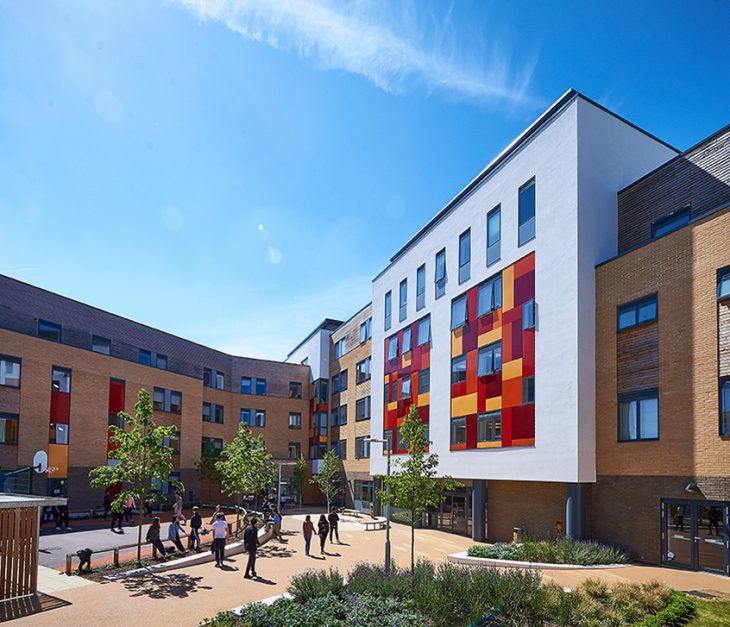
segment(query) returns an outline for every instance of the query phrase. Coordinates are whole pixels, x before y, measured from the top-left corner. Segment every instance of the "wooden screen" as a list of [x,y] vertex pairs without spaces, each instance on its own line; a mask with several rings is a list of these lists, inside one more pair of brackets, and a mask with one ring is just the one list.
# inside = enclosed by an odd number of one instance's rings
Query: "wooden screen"
[[0,601],[34,594],[36,590],[37,576],[37,539],[38,509],[34,507],[23,507],[12,509],[0,509]]

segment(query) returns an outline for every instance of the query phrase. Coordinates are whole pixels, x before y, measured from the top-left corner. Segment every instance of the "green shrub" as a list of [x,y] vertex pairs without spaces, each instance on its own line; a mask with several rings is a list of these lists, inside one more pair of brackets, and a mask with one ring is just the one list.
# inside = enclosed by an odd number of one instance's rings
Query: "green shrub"
[[287,589],[295,601],[302,603],[313,598],[326,596],[330,594],[341,596],[344,591],[344,581],[342,575],[335,569],[330,568],[329,571],[311,569],[297,575],[293,576]]
[[469,548],[468,555],[474,557],[560,564],[593,565],[599,565],[627,563],[629,558],[625,553],[616,548],[590,541],[578,541],[565,538],[549,540],[535,540],[527,538],[522,543],[516,544],[499,543],[489,546],[473,546]]
[[205,619],[200,623],[201,627],[234,627],[238,621],[238,616],[234,613],[230,611],[226,611],[222,612],[219,612],[216,616],[211,619]]
[[392,597],[398,599],[412,598],[415,589],[419,588],[423,583],[433,579],[435,571],[433,564],[426,561],[417,562],[412,576],[409,569],[402,569],[392,565],[390,574],[386,577],[383,566],[366,563],[358,563],[348,575],[347,591],[353,594],[368,594],[380,597]]
[[667,605],[655,614],[635,624],[639,627],[669,627],[682,624],[686,621],[686,619],[693,615],[696,609],[694,602],[684,593],[677,591],[672,591]]

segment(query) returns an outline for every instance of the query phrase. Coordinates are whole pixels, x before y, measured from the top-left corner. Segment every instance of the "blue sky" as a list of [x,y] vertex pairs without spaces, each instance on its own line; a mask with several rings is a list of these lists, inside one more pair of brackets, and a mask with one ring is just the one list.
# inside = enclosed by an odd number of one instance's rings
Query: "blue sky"
[[730,4],[724,1],[670,2],[381,2],[174,0],[0,2],[0,272],[180,335],[237,354],[280,359],[324,317],[347,318],[370,299],[370,281],[385,265],[390,255],[545,108],[571,86],[683,150],[730,121],[730,85],[726,46]]

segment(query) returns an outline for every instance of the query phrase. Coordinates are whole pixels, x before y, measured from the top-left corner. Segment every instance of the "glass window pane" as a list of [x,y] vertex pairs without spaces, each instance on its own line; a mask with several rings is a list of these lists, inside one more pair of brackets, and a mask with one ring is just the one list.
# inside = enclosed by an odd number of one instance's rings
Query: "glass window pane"
[[398,355],[398,339],[396,334],[388,339],[388,360],[394,360]]
[[637,437],[637,414],[636,416],[637,405],[635,401],[625,401],[620,404],[620,440],[635,440]]
[[634,325],[636,318],[636,314],[635,310],[631,309],[632,310],[624,311],[619,313],[619,321],[618,323],[619,329],[624,329]]
[[430,317],[426,317],[419,322],[418,333],[418,346],[428,343],[430,340]]
[[465,294],[452,302],[452,314],[451,329],[455,329],[465,324],[467,320],[467,298]]
[[405,353],[411,350],[411,331],[410,327],[405,329],[404,328],[402,339],[402,352]]
[[487,224],[487,245],[492,246],[499,243],[501,236],[501,213],[500,209],[495,209],[488,215]]
[[727,436],[730,435],[730,378],[722,380],[721,385],[721,405],[720,409],[721,413],[721,435]]
[[640,400],[639,412],[641,421],[640,426],[640,435],[641,439],[650,439],[659,437],[658,413],[658,398],[650,398]]
[[452,384],[458,383],[466,380],[466,356],[462,356],[452,359]]
[[723,298],[730,297],[730,269],[725,269],[720,273],[718,281],[718,298]]
[[638,322],[640,323],[651,320],[655,319],[657,314],[657,307],[656,302],[651,302],[639,306],[638,315]]
[[520,246],[535,236],[535,184],[533,182],[521,188],[519,195],[519,242]]

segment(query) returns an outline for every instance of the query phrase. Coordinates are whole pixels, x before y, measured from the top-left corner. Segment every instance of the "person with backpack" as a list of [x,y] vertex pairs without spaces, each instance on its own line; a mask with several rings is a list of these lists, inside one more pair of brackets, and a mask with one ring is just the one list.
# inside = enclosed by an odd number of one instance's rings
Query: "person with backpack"
[[305,555],[309,556],[312,536],[314,532],[314,526],[311,520],[311,516],[306,514],[305,521],[302,527],[305,543]]
[[160,538],[161,525],[160,524],[160,517],[155,517],[152,522],[147,532],[146,538],[152,545],[152,555],[153,559],[157,559],[157,553],[160,552],[160,559],[164,559],[166,556],[166,550]]
[[337,514],[336,507],[333,506],[329,515],[328,518],[330,529],[329,535],[330,543],[333,543],[335,537],[336,537],[337,543],[341,544],[339,537],[338,529],[339,515]]
[[223,513],[218,513],[216,516],[216,520],[212,523],[213,537],[212,550],[214,554],[216,563],[216,567],[222,567],[225,556],[225,545],[228,532],[228,524]]
[[329,525],[327,520],[324,514],[321,514],[318,523],[318,533],[320,540],[320,549],[321,555],[325,555],[325,545],[329,531]]
[[188,547],[200,553],[201,547],[200,530],[202,526],[202,517],[199,512],[199,508],[195,505],[192,509],[193,513],[190,520],[190,532],[189,536]]

